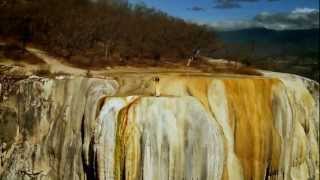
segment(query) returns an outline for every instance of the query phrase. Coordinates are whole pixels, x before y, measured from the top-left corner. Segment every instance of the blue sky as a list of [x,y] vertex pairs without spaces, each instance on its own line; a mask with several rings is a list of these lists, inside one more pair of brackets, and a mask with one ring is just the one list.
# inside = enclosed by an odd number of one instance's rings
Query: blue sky
[[176,17],[182,18],[186,20],[200,23],[213,24],[220,22],[220,23],[227,22],[237,22],[250,21],[258,15],[262,13],[268,13],[273,14],[282,13],[286,13],[288,14],[298,9],[303,9],[308,10],[312,9],[318,11],[319,7],[319,0],[142,0],[130,0],[134,3],[140,2],[144,2],[147,6],[156,8]]

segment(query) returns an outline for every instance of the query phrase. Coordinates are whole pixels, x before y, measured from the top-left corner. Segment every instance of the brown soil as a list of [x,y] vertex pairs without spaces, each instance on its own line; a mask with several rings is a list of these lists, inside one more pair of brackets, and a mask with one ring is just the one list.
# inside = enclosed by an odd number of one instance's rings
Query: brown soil
[[[230,64],[231,65],[226,64],[222,65],[218,63],[210,63],[204,58],[199,58],[192,62],[190,67],[186,66],[188,60],[186,59],[162,58],[158,60],[145,58],[137,58],[125,59],[121,61],[117,58],[111,59],[95,58],[91,58],[80,56],[76,56],[68,58],[62,58],[55,55],[50,54],[50,56],[57,60],[62,64],[69,66],[86,70],[100,70],[104,69],[108,67],[131,67],[145,69],[150,68],[176,69],[190,69],[197,70],[208,73],[218,73],[231,74],[250,75],[261,76],[262,74],[252,67],[244,66],[237,66]],[[15,40],[5,40],[0,38],[0,60],[2,55],[2,57],[13,60],[17,62],[24,62],[29,64],[40,65],[46,64],[46,61],[38,57],[22,48]],[[42,49],[32,44],[28,44],[29,47],[34,47],[37,49]],[[6,42],[5,44],[1,44],[1,42]]]
[[160,68],[176,69],[191,68],[200,70],[204,72],[210,73],[214,73],[214,72],[218,73],[235,74],[250,75],[261,76],[262,74],[252,67],[248,67],[242,66],[238,67],[230,65],[231,66],[221,66],[218,64],[214,64],[208,63],[204,58],[199,58],[192,63],[190,67],[186,67],[187,59],[169,59],[169,58],[157,60],[141,58],[141,59],[136,58],[132,58],[132,59],[120,61],[118,60],[99,60],[93,61],[89,64],[85,63],[77,62],[67,60],[61,63],[66,63],[71,66],[83,69],[96,70],[100,70],[109,67],[127,66],[139,68],[157,67]]
[[24,62],[30,64],[45,64],[45,62],[27,51],[19,45],[17,44],[11,44],[1,45],[0,43],[0,57],[13,60],[17,62]]

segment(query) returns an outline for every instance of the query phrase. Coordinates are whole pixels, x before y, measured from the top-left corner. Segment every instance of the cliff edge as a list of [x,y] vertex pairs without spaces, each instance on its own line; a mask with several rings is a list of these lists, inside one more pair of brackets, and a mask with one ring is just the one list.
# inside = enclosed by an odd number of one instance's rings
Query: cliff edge
[[[140,179],[170,179],[174,180],[223,179],[319,179],[319,84],[313,81],[298,76],[257,70],[255,74],[246,74],[235,71],[226,73],[222,71],[212,72],[189,68],[146,68],[128,67],[108,68],[90,71],[65,65],[34,49],[28,49],[46,63],[34,64],[16,63],[8,59],[0,61],[0,179]],[[228,63],[219,62],[226,67]]]

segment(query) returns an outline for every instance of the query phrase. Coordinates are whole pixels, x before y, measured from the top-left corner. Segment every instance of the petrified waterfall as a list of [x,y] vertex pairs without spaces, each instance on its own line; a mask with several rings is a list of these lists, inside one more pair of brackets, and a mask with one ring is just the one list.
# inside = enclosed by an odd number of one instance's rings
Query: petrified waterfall
[[[133,74],[123,74],[111,74],[102,78],[90,78],[78,76],[40,77],[35,76],[23,77],[11,75],[0,75],[0,179],[83,179],[118,180],[123,179],[134,180],[138,179],[153,180],[183,180],[228,179],[233,180],[240,179],[249,180],[258,179],[319,180],[319,84],[295,76],[267,73],[263,76],[226,75],[175,73],[158,73],[160,82],[154,83],[154,74],[149,73]],[[159,90],[160,96],[155,96],[155,89]]]

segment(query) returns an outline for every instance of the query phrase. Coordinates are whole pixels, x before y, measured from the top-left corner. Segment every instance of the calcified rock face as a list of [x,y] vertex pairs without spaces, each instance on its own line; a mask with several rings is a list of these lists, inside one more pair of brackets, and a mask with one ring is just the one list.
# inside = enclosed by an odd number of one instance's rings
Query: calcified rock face
[[262,77],[238,76],[192,75],[167,73],[159,74],[159,82],[154,81],[154,75],[146,73],[138,75],[131,74],[111,75],[102,79],[69,76],[54,78],[27,77],[21,78],[1,75],[0,122],[0,179],[114,179],[118,180],[123,179],[133,180],[138,179],[156,180],[165,179],[177,180],[228,179],[232,180],[239,179],[249,180],[254,179],[319,179],[319,84],[304,79],[285,75],[267,73]]

